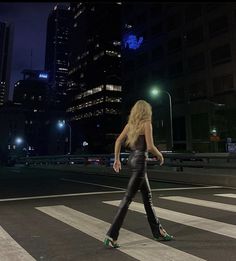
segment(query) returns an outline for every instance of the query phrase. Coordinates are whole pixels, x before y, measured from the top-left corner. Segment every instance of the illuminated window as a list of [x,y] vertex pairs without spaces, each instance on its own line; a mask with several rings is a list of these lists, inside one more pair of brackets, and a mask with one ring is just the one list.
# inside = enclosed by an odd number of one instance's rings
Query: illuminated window
[[101,52],[93,57],[94,62],[95,61],[105,54],[103,50],[102,52]]
[[107,55],[112,56],[120,57],[120,54],[119,53],[114,51],[107,50],[105,51]]
[[105,112],[108,114],[119,114],[118,110],[111,108],[105,108]]
[[106,102],[117,103],[121,103],[121,101],[122,101],[120,97],[119,98],[115,98],[106,96],[105,100]]
[[106,90],[113,91],[120,91],[121,92],[122,91],[122,87],[117,85],[106,85]]

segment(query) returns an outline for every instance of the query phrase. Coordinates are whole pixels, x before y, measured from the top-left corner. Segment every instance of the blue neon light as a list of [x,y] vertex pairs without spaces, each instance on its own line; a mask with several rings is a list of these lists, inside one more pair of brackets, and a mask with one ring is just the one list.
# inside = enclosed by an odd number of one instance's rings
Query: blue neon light
[[129,49],[138,49],[141,45],[143,42],[143,37],[136,38],[138,37],[137,36],[132,34],[131,34],[127,36],[126,36],[124,40],[125,48],[126,48],[128,44]]
[[39,78],[42,78],[47,79],[48,78],[48,74],[44,73],[40,73],[39,76]]

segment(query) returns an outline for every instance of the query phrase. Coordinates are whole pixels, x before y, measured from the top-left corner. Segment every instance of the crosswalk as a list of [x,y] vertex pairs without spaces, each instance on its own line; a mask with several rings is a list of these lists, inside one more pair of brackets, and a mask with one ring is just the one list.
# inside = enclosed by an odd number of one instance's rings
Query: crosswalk
[[[154,241],[151,236],[148,237],[130,230],[122,228],[120,232],[119,242],[122,247],[113,251],[118,251],[136,260],[145,261],[186,261],[199,261],[210,260],[203,254],[197,254],[191,251],[184,251],[180,246],[177,237],[176,239],[177,245],[173,241],[170,243]],[[79,206],[75,208],[62,204],[52,204],[54,205],[41,206],[43,205],[33,207],[37,212],[54,221],[60,222],[90,237],[95,240],[102,242],[109,226],[111,224],[94,214],[87,214],[80,210]],[[236,226],[227,222],[222,222],[205,217],[201,217],[199,213],[192,215],[160,207],[154,207],[161,220],[167,220],[175,225],[182,224],[192,229],[197,229],[209,233],[216,237],[222,236],[231,239],[236,239]],[[213,194],[214,199],[213,201],[183,196],[161,196],[161,199],[178,204],[185,204],[187,210],[191,205],[191,208],[198,207],[220,210],[233,216],[236,211],[236,204],[227,204],[227,198],[236,199],[236,194],[221,194]],[[0,222],[0,261],[32,261],[39,260],[31,254],[32,250],[25,249],[15,240],[13,235],[11,235],[2,227]],[[140,215],[145,214],[144,206],[141,202],[133,201],[129,208],[136,215]],[[106,210],[119,207],[120,200],[102,200],[101,204]],[[225,203],[217,202],[217,197],[225,198]],[[236,261],[236,252],[232,259]],[[115,214],[108,213],[106,216]],[[105,207],[110,205],[110,209]],[[235,245],[236,248],[236,240]]]

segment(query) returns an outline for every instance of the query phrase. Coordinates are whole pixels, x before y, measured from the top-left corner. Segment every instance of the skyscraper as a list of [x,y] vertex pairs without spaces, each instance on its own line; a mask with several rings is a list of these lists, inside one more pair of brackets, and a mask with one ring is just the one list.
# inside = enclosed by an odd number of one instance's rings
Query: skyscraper
[[0,106],[4,104],[9,98],[10,78],[10,70],[11,60],[12,40],[12,27],[8,24],[4,22],[0,22]]
[[116,3],[72,3],[71,8],[74,18],[73,27],[71,35],[71,46],[69,74],[69,82],[67,94],[70,98],[70,103],[68,104],[67,111],[69,119],[78,131],[81,141],[85,140],[89,145],[90,150],[96,152],[108,151],[109,144],[113,144],[115,133],[120,132],[121,96],[122,91],[121,80],[121,53],[120,49],[121,41],[121,5]]
[[172,98],[173,110],[174,149],[179,150],[198,151],[202,152],[211,151],[225,151],[225,143],[229,140],[236,141],[236,108],[235,104],[236,94],[236,73],[235,69],[236,55],[236,44],[235,21],[236,4],[232,2],[192,3],[151,3],[130,3],[123,4],[124,23],[122,28],[126,28],[123,38],[124,46],[122,56],[124,63],[123,69],[125,73],[123,87],[125,91],[124,102],[128,110],[135,100],[143,97],[150,100],[153,106],[154,134],[155,141],[163,145],[170,143],[170,120],[168,96],[163,92],[155,99],[150,97],[150,89],[154,86],[170,93]]
[[68,56],[69,52],[68,47],[69,32],[71,24],[71,11],[66,6],[60,5],[56,5],[50,14],[48,18],[47,29],[46,50],[45,63],[45,70],[49,72],[49,82],[51,86],[52,101],[53,101],[61,107],[63,108],[64,103],[66,96],[67,81],[68,71]]

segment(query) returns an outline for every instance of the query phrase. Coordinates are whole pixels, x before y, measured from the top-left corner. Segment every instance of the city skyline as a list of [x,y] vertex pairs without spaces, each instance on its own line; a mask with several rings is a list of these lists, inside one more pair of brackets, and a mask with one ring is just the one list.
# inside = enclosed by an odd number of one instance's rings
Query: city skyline
[[[26,3],[22,2],[16,3],[8,3],[0,3],[0,21],[9,23],[13,25],[13,49],[11,65],[10,95],[11,100],[13,96],[14,84],[22,78],[21,72],[25,69],[30,69],[31,65],[31,49],[32,51],[32,69],[44,70],[45,56],[46,39],[47,21],[49,14],[57,3],[56,2],[42,3],[36,3],[30,2]],[[67,4],[66,2],[59,4]]]

